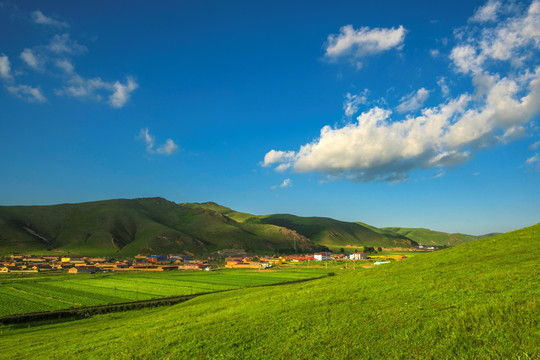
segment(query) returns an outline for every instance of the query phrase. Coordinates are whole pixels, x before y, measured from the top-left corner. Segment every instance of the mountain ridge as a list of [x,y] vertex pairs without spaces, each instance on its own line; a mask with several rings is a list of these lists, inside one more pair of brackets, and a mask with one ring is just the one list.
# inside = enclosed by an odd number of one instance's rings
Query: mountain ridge
[[360,222],[346,222],[324,217],[303,217],[287,214],[255,215],[237,211],[214,202],[196,203],[175,203],[160,197],[149,198],[119,199],[52,205],[0,206],[0,252],[43,252],[52,251],[93,255],[133,256],[139,253],[163,253],[208,254],[224,249],[241,249],[256,253],[294,252],[317,251],[327,248],[375,246],[380,247],[415,247],[419,242],[413,237],[385,228],[380,229]]

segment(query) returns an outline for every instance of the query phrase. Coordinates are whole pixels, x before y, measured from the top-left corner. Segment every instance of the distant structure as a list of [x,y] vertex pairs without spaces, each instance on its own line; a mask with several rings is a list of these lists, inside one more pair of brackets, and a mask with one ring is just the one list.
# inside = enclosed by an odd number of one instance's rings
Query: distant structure
[[327,261],[331,259],[331,253],[329,252],[321,252],[314,254],[314,259],[317,261]]
[[362,252],[356,252],[354,253],[349,255],[349,258],[352,260],[367,260],[367,254]]

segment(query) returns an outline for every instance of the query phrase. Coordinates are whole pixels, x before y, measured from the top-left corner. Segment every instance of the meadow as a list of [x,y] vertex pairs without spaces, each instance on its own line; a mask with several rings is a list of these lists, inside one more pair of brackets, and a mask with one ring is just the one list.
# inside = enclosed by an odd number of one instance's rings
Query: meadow
[[69,274],[65,273],[53,274],[0,274],[0,316],[52,310],[144,300],[233,289],[286,282],[316,277],[326,274],[321,268],[303,269],[288,268],[281,270],[271,270],[259,271],[227,269],[208,272],[173,271],[167,272],[121,272],[90,274]]
[[274,359],[540,359],[540,224],[530,228],[419,256],[407,260],[356,271],[341,271],[332,276],[308,282],[274,287],[246,288],[202,296],[173,306],[101,315],[70,322],[0,327],[0,347],[4,358],[137,359],[157,358],[232,359],[247,358]]

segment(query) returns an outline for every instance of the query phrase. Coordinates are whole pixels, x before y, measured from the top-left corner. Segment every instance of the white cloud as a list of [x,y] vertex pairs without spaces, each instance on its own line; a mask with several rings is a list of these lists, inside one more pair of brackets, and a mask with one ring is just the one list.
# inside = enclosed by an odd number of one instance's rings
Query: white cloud
[[138,88],[138,84],[134,81],[132,77],[128,77],[127,81],[124,85],[118,81],[113,84],[114,90],[113,94],[109,98],[109,103],[112,107],[119,108],[123,107],[129,99],[131,94],[134,90]]
[[57,67],[61,69],[66,73],[70,74],[74,72],[74,65],[69,60],[65,59],[57,59],[55,63]]
[[522,15],[511,18],[501,21],[491,28],[487,27],[477,31],[478,33],[465,34],[465,43],[455,47],[450,56],[459,71],[467,74],[468,73],[478,76],[484,69],[486,62],[491,61],[507,61],[514,67],[518,68],[522,66],[523,62],[534,57],[533,49],[540,50],[540,1],[536,0],[531,3],[527,11]]
[[63,88],[55,91],[58,96],[65,95],[78,98],[82,100],[89,98],[100,102],[105,94],[109,92],[108,99],[108,103],[111,107],[120,108],[124,106],[129,99],[132,92],[138,88],[138,84],[129,76],[124,85],[118,81],[114,82],[107,82],[98,77],[89,79],[84,78],[74,72],[73,66],[69,61],[61,60],[56,65],[64,70],[70,77]]
[[[272,150],[266,154],[263,165],[300,172],[322,172],[328,180],[343,179],[355,181],[404,181],[412,169],[442,168],[468,161],[478,149],[509,142],[525,134],[526,127],[540,112],[540,68],[538,52],[540,48],[540,1],[535,0],[524,13],[496,22],[483,23],[485,28],[467,28],[459,33],[458,42],[452,50],[450,57],[454,62],[457,71],[471,76],[474,94],[464,93],[444,101],[437,106],[422,108],[418,116],[393,117],[391,110],[375,107],[362,113],[355,121],[340,127],[323,126],[318,138],[294,151]],[[423,88],[416,92],[404,97],[396,110],[404,112],[420,108],[429,93]],[[449,95],[444,78],[439,78],[438,83],[444,96]],[[528,164],[540,163],[540,156],[536,155],[526,160]],[[511,66],[500,66],[502,62]]]
[[540,141],[536,141],[536,142],[530,145],[529,148],[530,150],[534,150],[538,148],[539,146],[540,148]]
[[446,174],[446,171],[444,170],[440,170],[434,174],[433,177],[434,179],[442,177]]
[[450,90],[446,82],[446,77],[440,77],[437,82],[437,85],[439,85],[442,95],[446,98],[450,94]]
[[[59,83],[54,90],[56,95],[74,97],[84,101],[88,99],[99,101],[106,99],[108,104],[114,108],[122,108],[129,100],[134,90],[138,88],[138,84],[132,76],[127,76],[126,81],[115,80],[107,81],[98,76],[88,77],[83,76],[76,72],[72,57],[85,53],[89,49],[72,38],[69,33],[54,35],[47,43],[24,49],[19,56],[23,63],[35,70],[41,71],[43,76],[47,76]],[[9,84],[9,93],[32,102],[44,102],[48,99],[42,93],[39,86],[17,84],[13,76],[22,72],[13,71],[8,56],[1,53],[0,58],[0,78]],[[46,16],[40,10],[32,12],[32,17],[36,23],[53,26],[60,28],[68,27],[68,24]],[[172,152],[174,148],[170,144],[159,149],[165,153]]]
[[171,155],[178,151],[178,145],[174,143],[173,139],[167,139],[165,143],[154,150],[155,144],[155,137],[149,133],[148,127],[141,129],[137,138],[141,139],[145,142],[146,146],[146,151],[150,154],[154,154]]
[[8,79],[12,79],[11,70],[11,65],[8,56],[4,55],[0,55],[0,77],[6,80]]
[[26,48],[20,55],[21,58],[27,65],[36,70],[40,70],[42,68],[43,64],[43,60],[38,57],[31,49]]
[[497,18],[497,13],[502,5],[500,1],[489,0],[485,5],[479,8],[476,12],[469,20],[473,22],[482,22],[495,21]]
[[41,11],[37,10],[33,12],[32,12],[31,16],[35,23],[44,25],[48,25],[60,28],[65,27],[69,27],[69,25],[65,22],[59,21],[54,19],[50,17],[45,16]]
[[155,143],[155,139],[151,134],[150,136],[148,128],[144,128],[140,130],[140,132],[138,138],[143,139],[146,144],[146,148],[148,153],[153,153],[153,148]]
[[540,168],[540,154],[536,153],[536,154],[526,160],[526,163],[527,165],[535,167]]
[[8,86],[6,87],[9,92],[20,98],[29,102],[38,103],[42,103],[47,101],[46,97],[42,94],[39,88],[35,88],[27,85],[17,85],[13,86]]
[[360,59],[372,55],[389,50],[393,48],[400,48],[403,44],[405,38],[406,30],[402,25],[397,28],[373,28],[365,27],[355,30],[351,24],[341,27],[339,35],[331,34],[328,38],[325,56],[333,61],[343,57],[353,58],[357,65],[361,67]]
[[[75,73],[74,72],[67,82],[63,89],[56,90],[56,95],[65,95],[82,99],[89,98],[99,101],[103,99],[100,91],[104,90],[112,92],[114,89],[113,84],[105,82],[100,78],[86,79]],[[69,69],[69,65],[65,64],[60,65],[66,67]]]
[[279,185],[272,186],[271,189],[284,188],[292,187],[292,182],[290,178],[287,178]]
[[289,152],[270,150],[265,156],[263,161],[262,166],[267,167],[273,165],[271,164],[280,163],[286,163],[293,160],[295,155],[295,151],[287,151]]
[[46,47],[48,51],[57,54],[65,54],[74,55],[83,53],[87,51],[86,46],[80,44],[75,40],[71,40],[70,34],[66,33],[61,35],[55,35]]
[[171,155],[177,151],[178,149],[178,145],[176,145],[172,139],[167,139],[165,143],[161,146],[156,149],[156,152],[160,154]]
[[397,106],[396,110],[401,113],[410,112],[421,108],[429,96],[429,91],[424,88],[421,88],[417,91],[409,94],[401,98],[400,101],[401,103]]
[[346,99],[343,105],[343,109],[347,117],[350,117],[357,113],[361,104],[366,104],[367,100],[367,96],[368,90],[366,89],[359,94],[355,94],[347,93],[346,95]]

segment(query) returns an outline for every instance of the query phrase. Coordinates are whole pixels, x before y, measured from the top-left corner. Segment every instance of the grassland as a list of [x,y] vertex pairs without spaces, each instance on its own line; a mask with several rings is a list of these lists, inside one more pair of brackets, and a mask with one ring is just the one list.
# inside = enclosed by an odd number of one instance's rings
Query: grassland
[[257,271],[229,269],[209,272],[144,272],[89,274],[58,274],[52,275],[34,274],[16,275],[0,274],[0,316],[33,312],[55,310],[77,307],[127,302],[232,289],[294,281],[320,276],[326,272],[316,268],[306,269],[289,268],[282,270],[273,270]]
[[407,237],[413,240],[419,244],[427,245],[446,246],[456,246],[461,244],[470,242],[490,236],[494,234],[483,235],[477,236],[458,233],[446,233],[423,228],[413,228],[391,227],[387,227],[380,230],[397,233]]
[[343,271],[335,276],[304,283],[268,288],[251,288],[203,296],[171,307],[95,316],[84,320],[31,327],[1,327],[0,345],[4,358],[73,358],[104,359],[191,358],[236,359],[240,358],[279,359],[534,359],[540,358],[540,224],[533,227],[369,269]]

